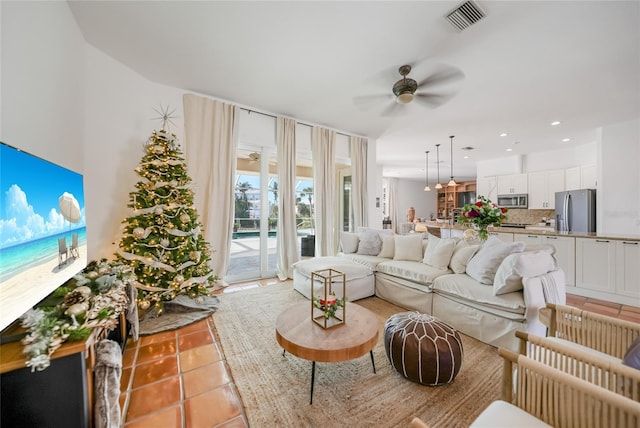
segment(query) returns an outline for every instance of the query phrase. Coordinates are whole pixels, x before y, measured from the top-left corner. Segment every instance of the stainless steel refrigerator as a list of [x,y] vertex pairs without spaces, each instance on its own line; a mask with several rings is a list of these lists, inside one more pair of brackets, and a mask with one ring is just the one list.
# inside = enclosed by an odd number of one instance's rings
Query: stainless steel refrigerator
[[563,232],[577,232],[584,233],[596,231],[596,189],[580,189],[555,193],[555,206],[556,230]]

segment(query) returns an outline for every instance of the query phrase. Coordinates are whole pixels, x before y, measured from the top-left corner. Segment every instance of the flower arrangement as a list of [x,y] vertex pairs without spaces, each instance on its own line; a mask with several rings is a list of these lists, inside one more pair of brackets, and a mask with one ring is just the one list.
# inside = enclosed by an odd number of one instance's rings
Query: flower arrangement
[[506,213],[508,209],[504,207],[500,207],[483,196],[478,196],[477,201],[473,204],[467,204],[462,207],[461,214],[458,218],[458,223],[467,225],[472,224],[478,229],[478,235],[482,240],[486,240],[488,236],[487,226],[500,226],[501,222],[507,219]]
[[27,311],[21,318],[21,325],[28,330],[27,335],[22,341],[24,346],[23,353],[28,356],[27,366],[33,370],[42,371],[50,365],[50,357],[65,341],[85,340],[94,328],[100,327],[111,331],[118,326],[120,314],[127,309],[129,302],[126,292],[126,283],[135,280],[135,276],[128,266],[117,263],[111,264],[103,260],[99,262],[91,262],[85,270],[54,291],[50,297],[38,307]]
[[331,294],[327,296],[326,300],[317,296],[313,296],[313,301],[314,307],[323,311],[325,319],[334,318],[336,317],[336,311],[340,308],[344,308],[346,298],[338,299],[336,298],[335,293],[331,293]]

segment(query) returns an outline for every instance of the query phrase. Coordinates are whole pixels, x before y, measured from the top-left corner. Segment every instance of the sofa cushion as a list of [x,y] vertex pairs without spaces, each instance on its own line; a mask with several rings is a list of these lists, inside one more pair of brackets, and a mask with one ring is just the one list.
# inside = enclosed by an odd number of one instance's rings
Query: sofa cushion
[[497,296],[493,295],[493,288],[482,284],[465,274],[450,274],[440,276],[435,279],[433,283],[432,288],[435,293],[455,298],[459,301],[468,301],[470,306],[479,307],[484,306],[488,308],[494,308],[523,315],[526,308],[523,295],[519,292],[508,293]]
[[341,253],[338,256],[342,257],[355,262],[369,267],[372,271],[376,271],[378,264],[384,262],[389,261],[389,258],[384,258],[377,256],[360,255],[356,253],[347,254]]
[[450,262],[456,244],[456,240],[452,239],[444,239],[431,235],[429,235],[427,248],[424,254],[423,263],[440,270],[446,271]]
[[467,264],[466,273],[480,283],[489,285],[493,283],[495,273],[502,262],[508,255],[522,251],[526,243],[520,241],[511,243],[503,242],[499,238],[492,236],[482,245],[478,251]]
[[442,275],[445,275],[451,272],[437,269],[419,262],[407,261],[394,261],[381,262],[377,267],[377,272],[381,272],[391,276],[398,277],[418,283],[429,285],[433,283],[434,279]]
[[511,254],[506,257],[500,265],[495,274],[493,285],[493,291],[495,295],[521,290],[523,288],[522,277],[533,277],[541,275],[554,270],[556,266],[555,261],[551,253],[547,251],[536,251],[534,252],[526,252]]
[[292,267],[299,273],[307,277],[311,277],[312,272],[323,270],[331,268],[341,272],[345,274],[346,280],[363,278],[373,274],[372,270],[368,266],[348,259],[344,257],[336,256],[331,256],[327,257],[317,257],[310,259],[300,261],[293,264]]
[[358,233],[359,237],[359,242],[357,252],[357,254],[364,255],[378,255],[381,249],[382,241],[378,232],[374,230],[367,230]]
[[382,241],[382,246],[378,257],[388,258],[393,259],[395,252],[395,235],[381,235]]
[[395,247],[393,259],[397,260],[418,261],[422,260],[422,234],[408,234],[406,235],[395,235],[394,238],[395,239],[394,246]]
[[461,240],[456,243],[449,265],[449,268],[455,273],[465,273],[467,264],[479,249],[479,245],[470,245],[466,240]]
[[342,231],[340,235],[340,243],[342,252],[347,253],[356,253],[358,248],[359,240],[359,236],[357,233],[347,232]]

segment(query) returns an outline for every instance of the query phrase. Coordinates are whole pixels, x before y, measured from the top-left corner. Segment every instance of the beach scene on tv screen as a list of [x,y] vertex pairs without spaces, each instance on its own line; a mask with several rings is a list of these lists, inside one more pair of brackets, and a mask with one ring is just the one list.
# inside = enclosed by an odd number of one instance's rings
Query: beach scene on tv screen
[[86,224],[83,179],[82,175],[4,144],[0,144],[0,293],[1,313],[0,328],[19,316],[85,267],[87,263],[86,240]]

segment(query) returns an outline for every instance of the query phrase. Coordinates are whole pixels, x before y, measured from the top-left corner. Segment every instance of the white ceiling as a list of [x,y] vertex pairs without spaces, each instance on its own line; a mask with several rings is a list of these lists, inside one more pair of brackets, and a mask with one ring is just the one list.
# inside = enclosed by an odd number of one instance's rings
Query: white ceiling
[[[323,2],[103,1],[68,2],[87,42],[154,82],[213,96],[270,113],[290,116],[306,122],[378,140],[378,163],[383,164],[385,176],[424,179],[425,150],[431,150],[429,173],[435,179],[435,144],[440,143],[441,176],[449,176],[449,135],[454,135],[454,172],[457,178],[474,178],[476,161],[557,149],[594,142],[598,127],[640,117],[640,1],[476,1],[487,17],[460,33],[443,18],[462,1]],[[392,115],[381,114],[392,102],[391,86],[400,78],[397,68],[405,63],[415,66],[409,76],[420,82],[442,67],[459,68],[465,78],[441,87],[441,92],[455,95],[436,109],[416,103],[400,105]],[[355,102],[372,95],[381,95],[376,102]],[[476,148],[471,153],[459,150],[465,145]],[[554,119],[562,122],[557,126],[549,126]]]

